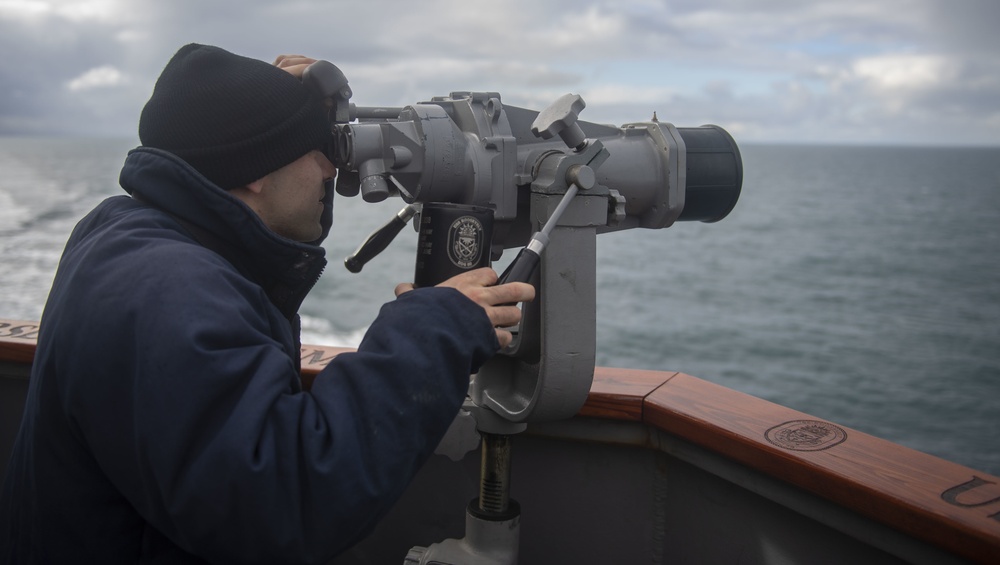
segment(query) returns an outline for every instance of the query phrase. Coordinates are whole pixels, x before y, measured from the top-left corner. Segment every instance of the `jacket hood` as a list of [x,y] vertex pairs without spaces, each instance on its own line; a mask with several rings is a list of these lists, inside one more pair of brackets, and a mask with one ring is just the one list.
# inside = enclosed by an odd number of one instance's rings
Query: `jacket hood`
[[[240,200],[214,184],[183,160],[168,152],[153,148],[139,147],[129,152],[120,175],[120,185],[132,196],[179,219],[191,231],[207,232],[209,237],[222,245],[208,245],[198,233],[190,234],[199,242],[223,255],[247,276],[257,281],[286,315],[294,314],[305,295],[312,288],[326,264],[325,251],[319,244],[328,236],[332,221],[333,185],[328,186],[323,201],[325,206],[321,217],[322,233],[318,239],[309,243],[298,242],[279,235],[268,228],[254,211]],[[193,230],[183,222],[193,223]]]

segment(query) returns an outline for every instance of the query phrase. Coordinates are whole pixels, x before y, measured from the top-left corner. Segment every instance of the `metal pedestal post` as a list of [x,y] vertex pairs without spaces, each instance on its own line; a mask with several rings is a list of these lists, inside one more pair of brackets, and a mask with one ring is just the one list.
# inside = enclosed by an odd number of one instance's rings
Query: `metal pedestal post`
[[516,565],[518,559],[520,510],[518,503],[509,497],[511,469],[511,443],[512,435],[522,431],[526,425],[505,422],[494,415],[484,415],[482,410],[477,418],[482,439],[482,452],[479,497],[471,501],[466,510],[465,537],[461,539],[448,539],[427,547],[414,547],[408,552],[403,565]]

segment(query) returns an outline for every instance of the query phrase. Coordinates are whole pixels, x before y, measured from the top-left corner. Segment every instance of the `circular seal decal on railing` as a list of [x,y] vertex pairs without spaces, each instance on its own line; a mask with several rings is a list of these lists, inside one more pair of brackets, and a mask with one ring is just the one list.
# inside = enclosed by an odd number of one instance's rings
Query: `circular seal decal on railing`
[[766,431],[765,436],[769,442],[781,448],[798,451],[822,451],[835,446],[845,441],[847,437],[845,430],[828,422],[813,420],[795,420],[772,427]]
[[461,216],[450,225],[448,247],[449,257],[456,266],[465,269],[473,267],[479,262],[484,245],[484,228],[479,220],[471,216]]

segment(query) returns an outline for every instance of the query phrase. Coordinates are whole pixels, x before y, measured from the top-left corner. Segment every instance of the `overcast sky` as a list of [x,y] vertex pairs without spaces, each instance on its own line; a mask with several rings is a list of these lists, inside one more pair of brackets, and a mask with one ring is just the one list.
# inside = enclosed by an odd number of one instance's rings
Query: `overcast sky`
[[581,119],[615,125],[657,117],[684,127],[713,122],[726,128],[741,142],[1000,144],[1000,0],[847,0],[806,2],[799,0],[502,0],[343,1],[247,0],[0,0],[0,134],[66,134],[135,135],[137,118],[163,65],[180,46],[189,42],[207,43],[271,62],[278,53],[301,53],[335,62],[348,76],[358,105],[407,105],[461,90],[499,91],[505,103],[540,110],[566,92],[581,94],[588,103]]

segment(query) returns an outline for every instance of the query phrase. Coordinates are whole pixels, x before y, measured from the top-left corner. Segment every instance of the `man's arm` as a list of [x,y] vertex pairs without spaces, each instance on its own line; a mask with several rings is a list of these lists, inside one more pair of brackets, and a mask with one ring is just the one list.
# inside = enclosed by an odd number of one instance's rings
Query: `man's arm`
[[[502,328],[510,327],[520,322],[521,312],[516,303],[533,300],[536,291],[532,285],[520,281],[497,286],[498,274],[492,269],[488,267],[465,272],[441,283],[437,287],[454,288],[485,310],[488,317],[495,328],[498,340],[502,348],[510,344],[512,337],[511,332]],[[414,289],[412,283],[403,283],[396,286],[395,292],[397,297]]]
[[[153,272],[137,277],[152,286],[143,295],[157,298],[142,305],[144,325],[130,327],[132,341],[143,346],[134,358],[123,356],[115,375],[114,398],[94,398],[95,387],[84,388],[90,406],[117,406],[114,420],[104,408],[85,416],[97,456],[112,480],[146,519],[187,551],[218,560],[322,561],[364,536],[400,496],[447,429],[466,395],[469,376],[500,347],[494,325],[511,323],[519,314],[502,304],[530,297],[530,287],[492,287],[493,271],[469,272],[441,287],[402,292],[397,299],[385,305],[356,352],[337,356],[314,382],[310,393],[294,393],[290,385],[297,377],[288,346],[272,336],[280,314],[262,315],[269,307],[263,294],[210,254],[179,249],[171,257],[145,252],[144,264]],[[203,260],[213,264],[178,268],[183,263]],[[157,267],[163,263],[174,266],[168,273]],[[113,277],[127,287],[126,277]]]

